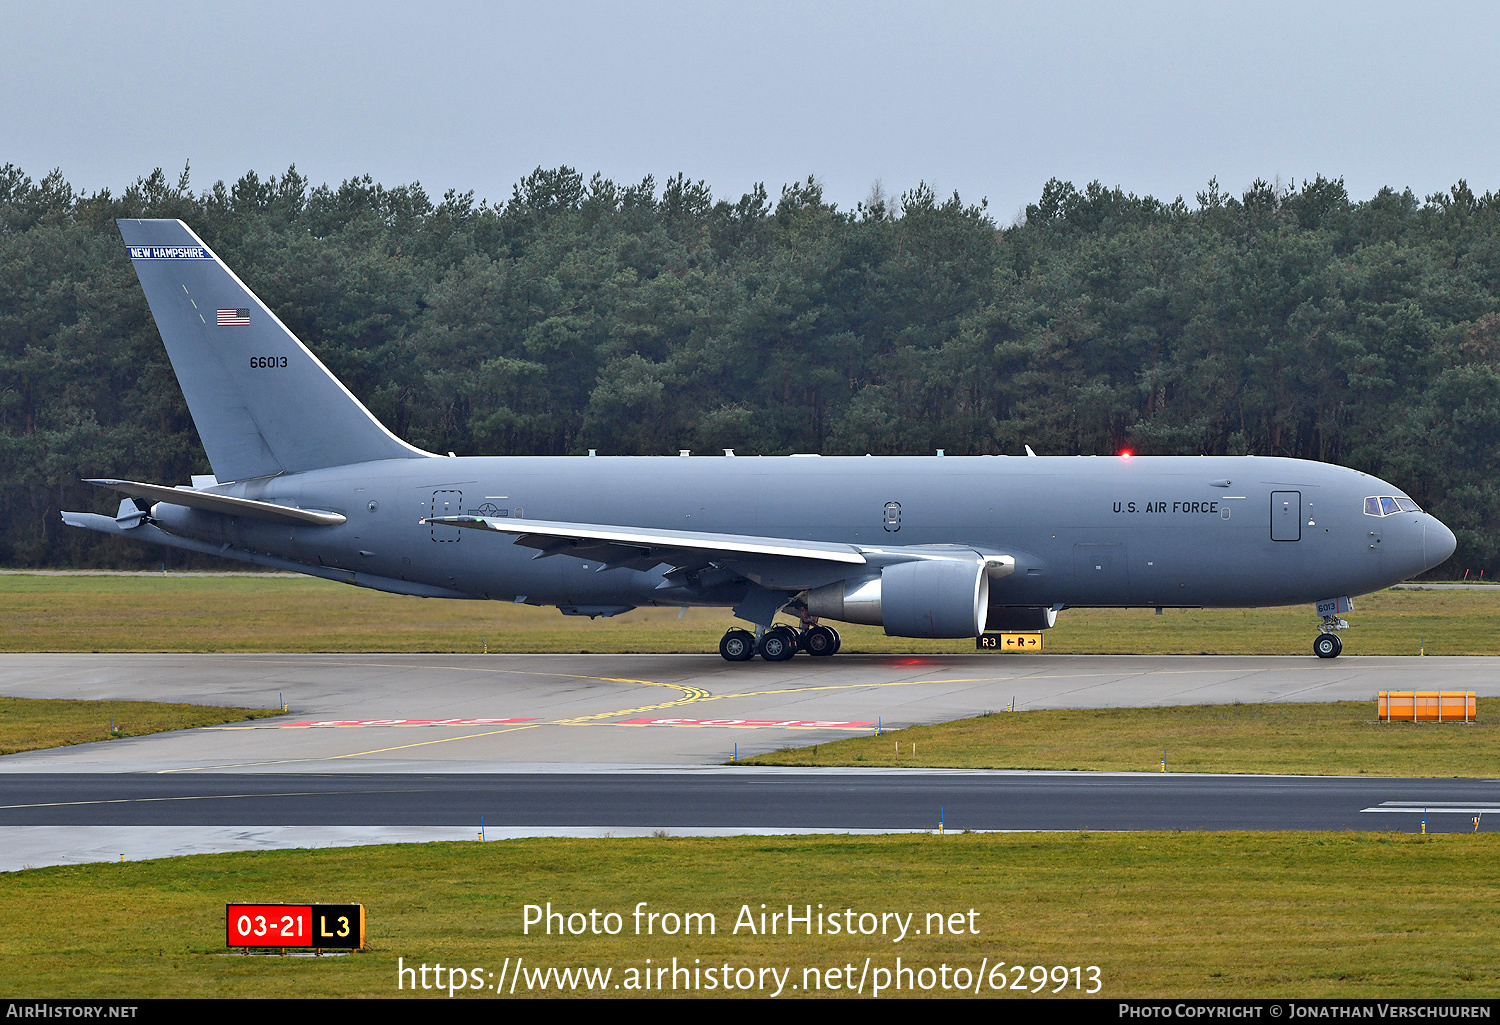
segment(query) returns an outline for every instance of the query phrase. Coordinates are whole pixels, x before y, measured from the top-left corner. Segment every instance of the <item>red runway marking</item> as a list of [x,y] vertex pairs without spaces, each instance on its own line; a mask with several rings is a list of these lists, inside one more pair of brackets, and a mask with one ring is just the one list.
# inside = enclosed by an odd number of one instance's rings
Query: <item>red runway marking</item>
[[276,728],[353,727],[392,726],[434,726],[438,725],[469,726],[519,723],[537,721],[529,718],[454,718],[452,719],[397,719],[375,720],[330,720],[308,721],[280,724]]
[[714,719],[641,718],[621,721],[615,725],[755,728],[774,727],[801,729],[855,729],[868,727],[877,724],[866,722],[815,720],[770,720]]

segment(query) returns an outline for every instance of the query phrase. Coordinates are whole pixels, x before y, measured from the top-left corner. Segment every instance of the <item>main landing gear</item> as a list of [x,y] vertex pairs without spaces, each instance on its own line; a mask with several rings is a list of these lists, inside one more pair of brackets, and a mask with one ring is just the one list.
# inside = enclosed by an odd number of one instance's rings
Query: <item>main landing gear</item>
[[721,639],[719,647],[721,656],[726,660],[731,662],[746,661],[752,658],[755,653],[756,644],[754,635],[748,631],[736,628],[728,631]]
[[749,661],[757,652],[766,661],[778,662],[790,659],[800,650],[814,656],[829,656],[837,652],[842,644],[837,630],[820,624],[805,625],[802,630],[783,624],[764,631],[758,630],[759,638],[749,631],[738,628],[729,630],[720,641],[720,655],[731,662]]

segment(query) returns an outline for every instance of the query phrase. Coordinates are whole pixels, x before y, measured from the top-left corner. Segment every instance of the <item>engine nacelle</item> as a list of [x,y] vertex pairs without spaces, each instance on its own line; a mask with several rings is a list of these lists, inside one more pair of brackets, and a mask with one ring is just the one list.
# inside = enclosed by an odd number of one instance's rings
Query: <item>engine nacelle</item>
[[1034,632],[1048,629],[1055,625],[1057,612],[1050,608],[1025,607],[992,605],[988,611],[987,630],[991,632]]
[[809,614],[820,618],[882,626],[888,636],[939,638],[975,637],[985,631],[989,602],[989,574],[983,560],[940,559],[905,562],[884,568],[878,578],[837,582],[808,591],[807,601]]

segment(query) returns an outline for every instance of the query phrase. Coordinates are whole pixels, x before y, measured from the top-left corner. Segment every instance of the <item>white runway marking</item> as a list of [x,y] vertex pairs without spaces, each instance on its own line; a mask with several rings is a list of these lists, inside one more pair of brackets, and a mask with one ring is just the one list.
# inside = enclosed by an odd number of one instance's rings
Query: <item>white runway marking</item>
[[1364,813],[1391,813],[1424,814],[1430,813],[1471,814],[1500,813],[1500,803],[1471,802],[1467,803],[1445,802],[1428,802],[1391,801],[1383,803],[1379,806],[1360,809]]

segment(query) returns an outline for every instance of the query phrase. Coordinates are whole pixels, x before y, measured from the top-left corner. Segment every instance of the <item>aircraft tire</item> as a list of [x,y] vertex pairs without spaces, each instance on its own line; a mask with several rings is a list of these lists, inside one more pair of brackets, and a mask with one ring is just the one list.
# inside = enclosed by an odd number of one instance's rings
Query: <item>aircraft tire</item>
[[834,639],[833,654],[837,654],[841,647],[841,636],[837,630],[831,627],[826,627],[833,635]]
[[798,647],[796,639],[790,630],[774,629],[762,635],[759,646],[759,652],[762,658],[767,661],[776,662],[788,660],[794,656]]
[[803,650],[802,643],[802,636],[798,630],[786,624],[782,624],[772,628],[772,632],[779,631],[784,634],[788,641],[794,654],[799,651]]
[[756,651],[756,642],[753,634],[743,629],[730,629],[721,639],[719,647],[721,656],[728,661],[735,662],[746,661],[752,658]]
[[830,628],[820,625],[809,628],[803,635],[801,643],[804,650],[813,656],[825,657],[830,656],[836,651],[837,635]]
[[1341,639],[1337,635],[1329,633],[1322,633],[1314,642],[1313,649],[1315,654],[1320,658],[1331,659],[1336,657],[1341,653],[1342,647]]

